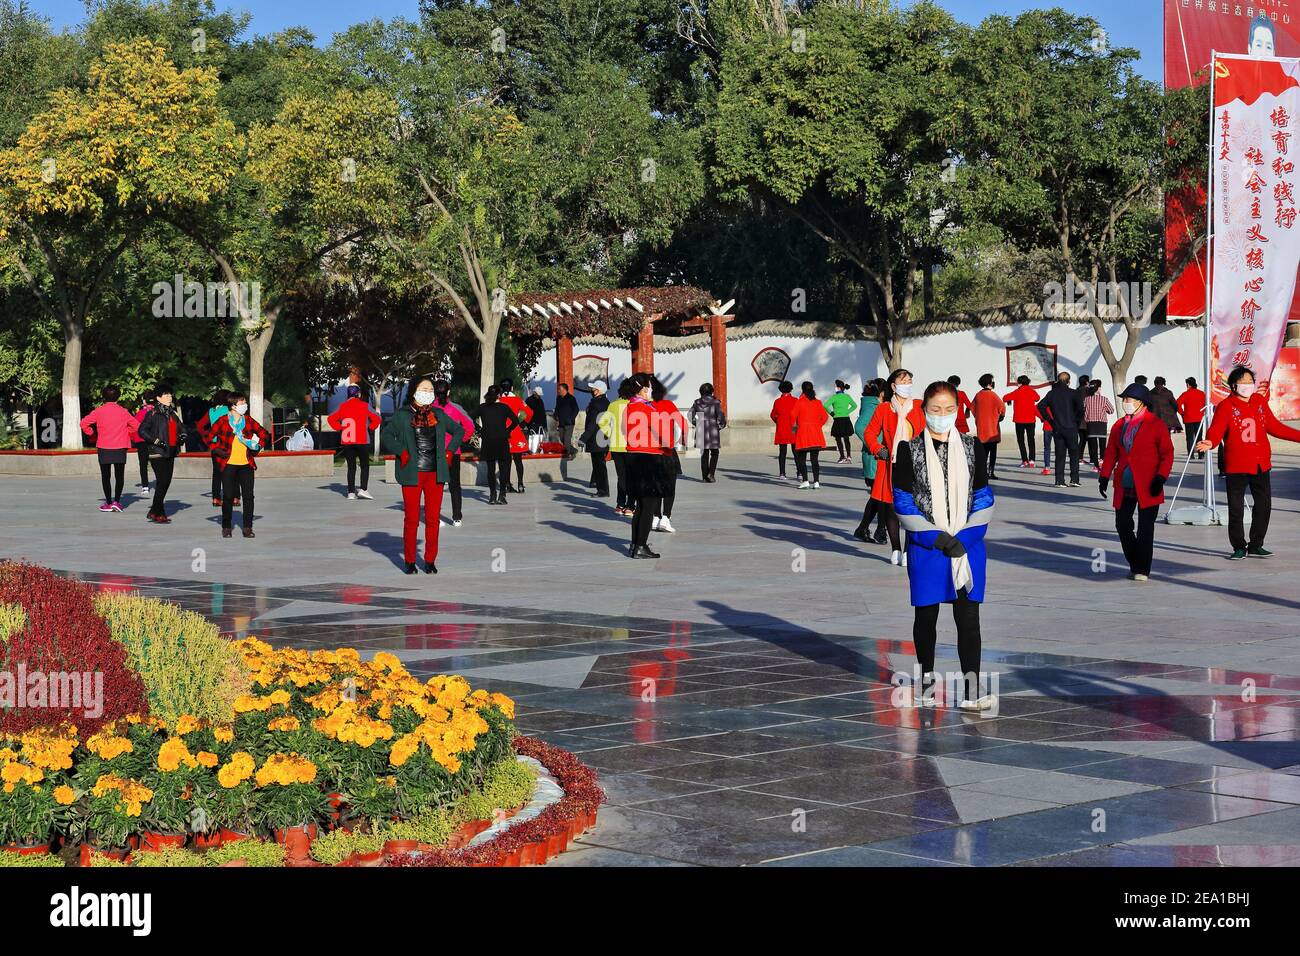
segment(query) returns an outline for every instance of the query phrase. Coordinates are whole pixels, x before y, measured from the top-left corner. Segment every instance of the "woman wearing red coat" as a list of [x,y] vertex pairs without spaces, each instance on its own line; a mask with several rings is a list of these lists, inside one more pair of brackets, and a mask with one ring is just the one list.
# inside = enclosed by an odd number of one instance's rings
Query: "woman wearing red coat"
[[[825,446],[824,426],[831,416],[822,403],[817,399],[813,382],[806,381],[801,384],[801,397],[796,400],[792,417],[796,468],[800,482],[799,489],[819,488],[819,453]],[[810,455],[812,480],[810,483],[807,463]]]
[[[1271,515],[1271,446],[1269,436],[1300,442],[1300,432],[1281,423],[1269,409],[1266,398],[1257,391],[1253,373],[1245,367],[1237,367],[1229,374],[1228,383],[1231,394],[1218,404],[1205,439],[1194,447],[1203,453],[1223,443],[1225,477],[1229,510],[1229,536],[1233,550],[1230,560],[1241,560],[1248,556],[1269,557],[1272,553],[1263,547]],[[1247,486],[1252,494],[1252,521],[1248,539],[1244,529],[1244,505]]]
[[881,401],[865,431],[868,449],[881,463],[876,472],[871,494],[878,504],[878,510],[883,517],[891,545],[891,564],[906,567],[906,559],[901,546],[899,520],[893,504],[893,464],[896,460],[900,446],[905,445],[914,437],[923,433],[926,423],[921,401],[911,397],[913,376],[907,369],[897,369],[890,375]]
[[[1136,581],[1147,581],[1151,570],[1155,526],[1160,504],[1164,501],[1163,488],[1173,465],[1174,452],[1168,426],[1146,406],[1152,395],[1144,385],[1132,384],[1120,395],[1125,415],[1111,429],[1100,471],[1099,490],[1105,498],[1111,477],[1116,476],[1112,505],[1116,510],[1116,526],[1124,553],[1130,567],[1130,578]],[[1136,532],[1134,524],[1135,511],[1137,515]]]
[[[528,449],[528,437],[523,428],[515,426],[511,428],[508,436],[510,455],[515,465],[517,488],[504,489],[520,494],[524,493],[524,476],[523,455]],[[504,378],[499,387],[500,394],[499,401],[512,410],[520,423],[528,423],[532,416],[532,412],[523,400],[513,393],[513,380]]]
[[[347,388],[347,399],[328,419],[330,426],[340,433],[340,448],[345,458],[347,469],[347,499],[354,500],[359,498],[374,500],[368,491],[368,480],[371,449],[370,430],[382,427],[382,419],[361,396],[361,386],[350,384]],[[360,466],[360,490],[356,484],[358,462]]]
[[775,401],[771,411],[771,419],[775,424],[774,444],[779,445],[779,477],[787,480],[787,457],[788,449],[795,442],[794,427],[794,412],[798,400],[792,396],[793,384],[788,381],[782,381],[779,386],[780,395]]

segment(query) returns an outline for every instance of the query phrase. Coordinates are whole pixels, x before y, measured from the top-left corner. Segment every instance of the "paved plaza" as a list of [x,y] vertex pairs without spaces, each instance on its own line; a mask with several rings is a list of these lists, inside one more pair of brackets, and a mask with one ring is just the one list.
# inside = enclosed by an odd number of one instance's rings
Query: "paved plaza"
[[[23,558],[106,583],[132,587],[206,614],[232,635],[255,634],[275,644],[392,651],[419,675],[453,672],[517,698],[520,730],[573,750],[599,771],[610,800],[593,832],[552,865],[1023,865],[1300,866],[1300,640],[1295,583],[1300,566],[1300,457],[1275,456],[1272,559],[1228,563],[1225,530],[1159,525],[1152,582],[1129,582],[1113,529],[1113,512],[1085,468],[1083,489],[1054,489],[1051,478],[1010,469],[994,487],[1000,501],[989,539],[988,596],[983,609],[984,669],[996,675],[1002,704],[995,718],[895,707],[891,677],[913,667],[906,572],[888,564],[888,550],[852,539],[866,493],[857,466],[826,466],[820,491],[775,481],[772,457],[723,455],[717,485],[698,481],[698,462],[688,460],[672,518],[679,533],[654,535],[660,562],[627,560],[628,523],[586,492],[586,462],[573,463],[569,482],[532,486],[502,509],[485,507],[486,490],[468,489],[463,528],[442,527],[438,576],[400,574],[401,513],[396,486],[372,481],[376,501],[346,501],[341,480],[269,479],[257,484],[257,538],[223,540],[203,481],[177,481],[172,526],[151,526],[138,499],[121,515],[99,514],[95,480],[0,478],[0,558]],[[957,669],[951,618],[940,616],[940,670]]]

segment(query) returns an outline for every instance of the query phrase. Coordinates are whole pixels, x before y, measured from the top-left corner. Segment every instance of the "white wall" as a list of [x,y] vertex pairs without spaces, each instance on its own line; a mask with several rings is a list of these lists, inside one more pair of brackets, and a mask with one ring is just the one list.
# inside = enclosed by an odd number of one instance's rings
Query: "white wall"
[[[912,338],[904,344],[903,363],[922,385],[957,373],[969,395],[978,390],[977,379],[987,371],[996,376],[998,390],[1006,392],[1006,347],[1029,343],[1057,345],[1058,370],[1100,378],[1109,392],[1113,386],[1090,324],[1043,321]],[[750,363],[761,349],[776,346],[792,357],[788,378],[797,384],[810,379],[824,398],[833,393],[836,378],[850,382],[854,396],[860,395],[863,379],[887,376],[887,367],[875,342],[768,336],[755,336],[728,341],[728,406],[732,419],[766,419],[777,392],[777,383],[760,383]],[[1147,328],[1128,375],[1164,376],[1177,395],[1188,375],[1203,380],[1203,328],[1175,325]],[[698,396],[698,386],[712,377],[711,351],[706,342],[697,348],[655,354],[656,371],[677,404],[688,404]],[[610,357],[610,390],[632,371],[630,349],[575,342],[574,355],[595,354]],[[542,385],[548,408],[553,406],[555,394],[555,351],[548,350],[543,353],[527,385]],[[1123,326],[1113,326],[1110,339],[1117,353],[1122,352]]]

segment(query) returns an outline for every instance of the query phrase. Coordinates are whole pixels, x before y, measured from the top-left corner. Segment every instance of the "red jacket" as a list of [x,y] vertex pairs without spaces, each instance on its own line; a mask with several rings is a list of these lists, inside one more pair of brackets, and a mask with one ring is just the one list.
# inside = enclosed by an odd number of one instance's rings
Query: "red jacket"
[[1173,466],[1174,452],[1168,428],[1156,413],[1144,410],[1131,451],[1126,451],[1121,438],[1129,418],[1121,417],[1111,429],[1104,457],[1099,470],[1100,477],[1109,479],[1114,476],[1113,508],[1120,509],[1124,495],[1122,475],[1126,468],[1131,470],[1139,506],[1144,508],[1163,503],[1165,499],[1163,492],[1156,496],[1151,495],[1150,488],[1154,476],[1158,474],[1167,479]]
[[1177,411],[1185,423],[1194,424],[1201,422],[1204,417],[1206,395],[1202,390],[1195,388],[1189,388],[1177,398]]
[[663,427],[663,416],[652,402],[637,397],[630,400],[624,412],[624,425],[626,436],[627,452],[643,454],[664,454],[665,444],[660,435],[669,430]]
[[[515,415],[521,423],[527,423],[531,417],[531,411],[523,400],[515,395],[501,395],[499,400],[514,411]],[[508,437],[511,454],[527,452],[528,448],[527,436],[521,428],[511,425]]]
[[95,435],[97,448],[103,450],[116,450],[130,448],[138,439],[138,425],[136,419],[127,409],[115,402],[105,402],[81,420],[80,427],[86,435]]
[[795,440],[794,425],[794,413],[798,400],[791,394],[782,394],[774,402],[771,413],[771,420],[776,424],[774,440],[774,445],[793,444]]
[[819,400],[801,396],[795,403],[792,418],[794,429],[793,445],[797,449],[823,448],[826,446],[823,426],[830,417],[829,413]]
[[658,415],[657,422],[658,437],[663,444],[665,452],[671,452],[677,447],[684,444],[687,431],[687,424],[684,416],[672,400],[666,398],[652,403]]
[[1222,442],[1224,446],[1224,470],[1231,474],[1254,474],[1271,469],[1271,447],[1268,436],[1300,441],[1300,432],[1281,423],[1270,410],[1264,395],[1257,393],[1247,402],[1234,394],[1217,404],[1206,438],[1214,448]]
[[[229,415],[223,415],[212,425],[211,434],[210,450],[217,460],[223,470],[229,459],[235,437]],[[268,449],[270,442],[270,437],[263,427],[249,415],[245,415],[242,433],[246,439],[256,435],[258,439],[258,451]],[[256,470],[256,450],[248,448],[248,464],[251,469]]]
[[368,429],[380,428],[382,421],[381,417],[373,411],[368,403],[359,397],[355,397],[346,400],[334,413],[328,416],[330,426],[341,433],[341,445],[369,445]]
[[969,427],[968,416],[973,413],[973,407],[969,398],[964,391],[958,389],[958,417],[956,423],[956,427],[959,433],[964,434],[969,433]]
[[[978,439],[983,443],[1000,441],[1000,422],[1005,413],[1005,404],[992,388],[979,391],[972,402]],[[1036,410],[1037,406],[1030,406]]]
[[1020,386],[1002,397],[1003,402],[1014,405],[1013,422],[1019,424],[1035,423],[1040,417],[1036,412],[1036,407],[1042,396],[1039,391],[1030,386]]
[[[889,446],[880,440],[882,436],[891,444],[898,425],[898,414],[891,402],[882,402],[875,410],[865,432],[868,451],[876,456],[881,449]],[[879,461],[873,482],[871,497],[876,500],[888,503],[893,503],[892,460]],[[925,428],[925,417],[920,400],[913,399],[911,409],[905,417],[909,427],[908,439],[922,433]]]

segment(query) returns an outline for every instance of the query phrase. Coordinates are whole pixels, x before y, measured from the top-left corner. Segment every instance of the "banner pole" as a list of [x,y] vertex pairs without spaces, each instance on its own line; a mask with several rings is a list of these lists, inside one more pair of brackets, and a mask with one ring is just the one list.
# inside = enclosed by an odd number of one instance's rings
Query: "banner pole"
[[[1215,155],[1214,151],[1216,106],[1215,89],[1217,74],[1217,50],[1212,50],[1210,64],[1210,115],[1207,160],[1205,271],[1206,275],[1205,294],[1205,384],[1206,406],[1202,421],[1208,423],[1213,410],[1212,303],[1212,263],[1211,246],[1213,241],[1214,207],[1213,188]],[[1217,514],[1215,510],[1212,456],[1208,451],[1205,456],[1205,480],[1204,505],[1209,511],[1211,524],[1217,524]]]

